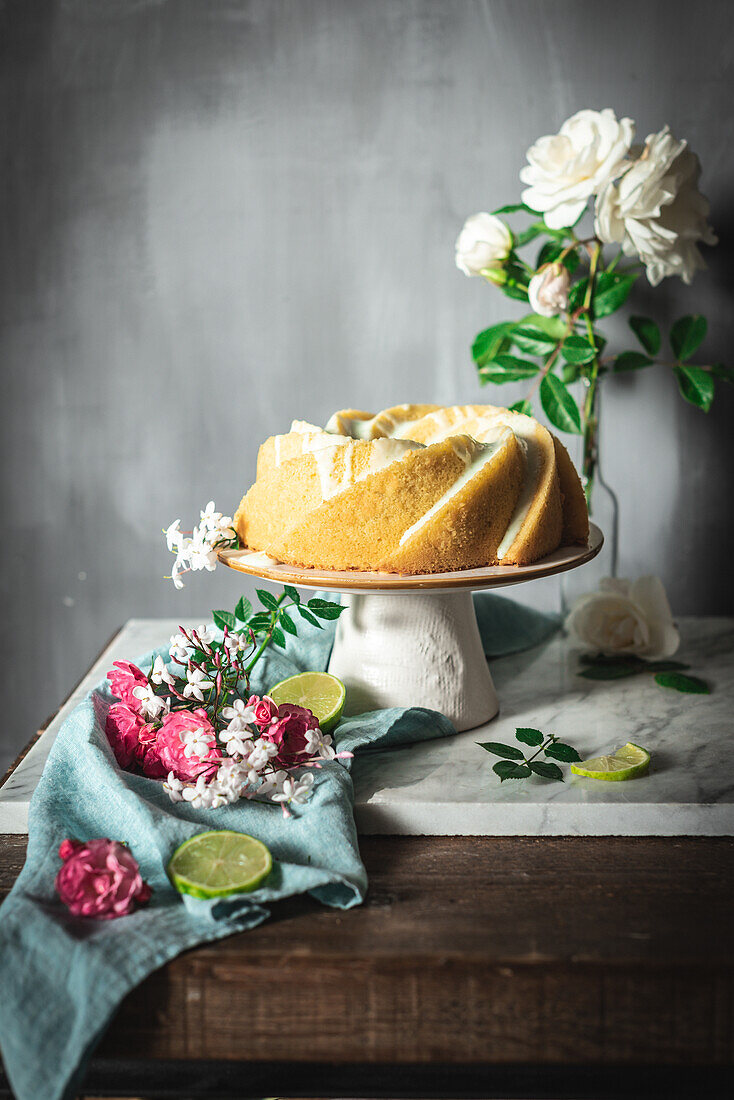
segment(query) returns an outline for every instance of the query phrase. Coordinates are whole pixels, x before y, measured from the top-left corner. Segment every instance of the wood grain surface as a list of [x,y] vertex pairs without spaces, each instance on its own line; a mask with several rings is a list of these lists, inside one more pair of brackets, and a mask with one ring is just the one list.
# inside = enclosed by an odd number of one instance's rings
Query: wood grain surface
[[[363,839],[362,851],[371,881],[366,904],[348,913],[327,909],[306,898],[274,905],[272,920],[257,929],[187,953],[152,975],[124,1001],[99,1057],[145,1059],[312,1063],[668,1066],[725,1065],[734,1061],[734,951],[730,937],[734,881],[734,841],[727,838],[380,838]],[[1,890],[7,892],[21,866],[26,841],[18,836],[2,839]]]

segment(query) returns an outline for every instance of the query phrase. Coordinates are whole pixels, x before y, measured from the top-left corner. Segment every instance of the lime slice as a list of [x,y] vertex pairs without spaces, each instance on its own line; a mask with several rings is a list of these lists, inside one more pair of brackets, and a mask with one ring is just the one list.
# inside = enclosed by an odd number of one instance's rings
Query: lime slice
[[168,865],[169,877],[179,892],[206,899],[253,891],[272,870],[272,857],[267,847],[258,840],[248,835],[228,830],[202,832],[190,838],[178,847]]
[[610,755],[605,755],[571,764],[571,771],[578,775],[595,779],[609,781],[624,781],[643,775],[647,772],[651,758],[648,751],[632,743],[628,743]]
[[308,708],[317,717],[322,732],[327,733],[336,726],[343,711],[346,694],[345,686],[338,678],[325,672],[305,672],[285,679],[274,686],[267,694],[278,704],[289,703]]

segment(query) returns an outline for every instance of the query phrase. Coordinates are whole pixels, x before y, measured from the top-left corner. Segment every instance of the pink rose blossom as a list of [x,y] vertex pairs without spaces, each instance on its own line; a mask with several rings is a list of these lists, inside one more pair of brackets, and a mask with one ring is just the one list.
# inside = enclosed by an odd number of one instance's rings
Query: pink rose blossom
[[107,678],[110,682],[110,689],[113,695],[136,710],[140,710],[140,702],[133,694],[133,688],[140,686],[147,685],[148,681],[143,672],[135,665],[129,662],[117,661],[113,663],[113,670],[107,673]]
[[140,744],[141,736],[145,737],[145,733],[149,731],[154,732],[137,711],[127,703],[119,702],[110,706],[106,720],[106,733],[116,759],[121,768],[128,769],[133,762],[140,759]]
[[[192,711],[188,710],[173,711],[164,717],[161,727],[157,732],[155,743],[151,750],[158,758],[166,776],[170,771],[182,782],[195,781],[202,773],[207,780],[215,771],[221,759],[221,755],[216,746],[215,732],[204,709],[198,708]],[[209,736],[211,746],[205,755],[200,756],[195,753],[187,756],[185,752],[186,746],[180,735],[201,730],[205,738]]]
[[151,895],[151,889],[142,879],[137,861],[123,844],[103,838],[81,842],[71,839],[64,840],[59,847],[59,854],[64,862],[56,877],[55,887],[60,898],[73,915],[102,919],[112,919],[130,914],[136,906],[146,903]]
[[267,729],[262,732],[262,737],[278,745],[278,755],[272,759],[275,766],[288,767],[303,762],[307,754],[303,751],[307,748],[306,732],[318,728],[318,721],[310,710],[293,704],[281,704],[278,709],[278,719]]
[[254,720],[259,729],[269,726],[273,720],[278,718],[278,707],[270,697],[266,696],[260,698],[254,694],[247,700],[247,706],[254,706]]

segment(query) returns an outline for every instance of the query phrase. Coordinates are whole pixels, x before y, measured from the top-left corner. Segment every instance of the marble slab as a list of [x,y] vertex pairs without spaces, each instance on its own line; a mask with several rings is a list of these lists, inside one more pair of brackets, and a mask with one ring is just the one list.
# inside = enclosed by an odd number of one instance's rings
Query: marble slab
[[[354,760],[355,810],[359,832],[450,835],[734,835],[734,619],[685,617],[680,623],[683,642],[679,655],[714,688],[710,696],[680,694],[659,687],[649,675],[611,682],[593,682],[577,677],[578,657],[561,636],[527,653],[491,661],[491,669],[500,698],[501,714],[486,726],[456,736],[387,752],[368,752]],[[605,783],[569,775],[563,784],[534,779],[500,784],[491,767],[495,759],[475,744],[483,740],[513,741],[515,726],[533,726],[554,733],[573,744],[585,756],[597,755],[631,740],[648,748],[654,756],[649,776],[622,783]],[[175,620],[130,620],[115,639],[0,792],[0,832],[26,832],[28,801],[41,773],[51,743],[66,715],[117,659],[131,659],[167,640],[178,624]]]

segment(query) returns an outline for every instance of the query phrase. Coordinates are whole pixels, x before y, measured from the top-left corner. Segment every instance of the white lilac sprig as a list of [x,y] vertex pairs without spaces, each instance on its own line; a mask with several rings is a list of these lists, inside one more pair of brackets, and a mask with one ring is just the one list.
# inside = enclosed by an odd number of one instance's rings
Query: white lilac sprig
[[295,615],[316,626],[341,614],[341,606],[316,598],[303,605],[296,590],[289,587],[278,598],[267,591],[257,591],[263,610],[254,613],[250,602],[242,597],[234,612],[218,611],[213,614],[222,638],[203,626],[195,629],[181,627],[171,639],[169,664],[157,655],[147,673],[127,662],[117,662],[108,676],[111,691],[117,701],[110,706],[106,723],[106,733],[120,767],[159,780],[171,800],[200,808],[218,808],[243,797],[280,804],[285,817],[308,799],[314,787],[314,769],[352,754],[337,751],[330,735],[323,734],[312,711],[292,704],[276,704],[270,697],[250,694],[250,673],[269,645],[286,645],[286,634],[297,635]]
[[182,575],[188,572],[202,570],[213,571],[218,563],[217,550],[236,547],[240,544],[233,524],[233,518],[217,511],[214,501],[209,501],[205,509],[200,511],[200,522],[190,533],[182,532],[180,528],[180,519],[176,519],[164,532],[168,549],[176,555],[171,577],[176,588],[184,588]]
[[[716,362],[690,363],[706,335],[707,323],[702,315],[685,315],[674,322],[668,335],[670,353],[661,353],[662,335],[654,319],[632,315],[628,322],[639,346],[610,355],[596,323],[623,307],[644,267],[651,286],[674,274],[690,285],[696,271],[706,266],[698,246],[718,243],[708,222],[709,204],[699,189],[700,163],[685,141],[672,137],[667,126],[634,146],[635,122],[608,109],[580,111],[564,122],[558,134],[540,137],[529,150],[520,177],[526,186],[519,202],[468,217],[456,243],[456,264],[466,275],[480,277],[533,311],[519,319],[495,323],[477,335],[471,350],[482,385],[529,381],[530,389],[510,409],[531,415],[536,391],[545,416],[557,430],[583,435],[582,480],[590,502],[596,466],[598,428],[595,396],[602,377],[658,366],[673,375],[683,399],[706,412],[712,405],[717,379],[734,384],[734,368]],[[524,228],[512,231],[501,216],[519,214],[531,218]],[[523,258],[519,252],[533,241],[546,238],[535,258]],[[575,227],[588,209],[594,215],[590,233],[577,233]],[[568,385],[583,383],[583,396],[577,401]]]

